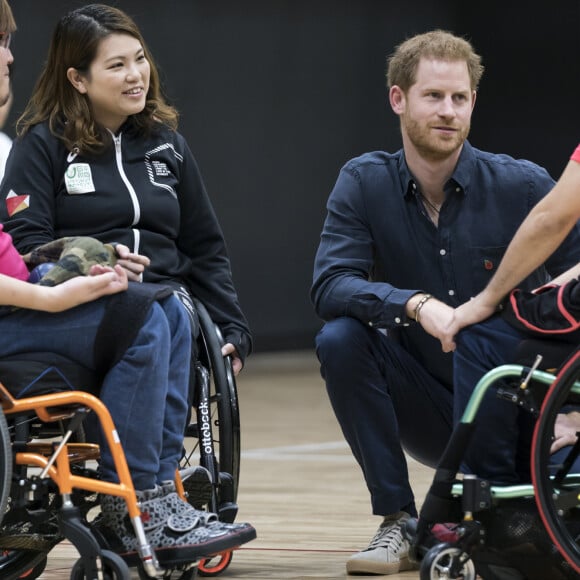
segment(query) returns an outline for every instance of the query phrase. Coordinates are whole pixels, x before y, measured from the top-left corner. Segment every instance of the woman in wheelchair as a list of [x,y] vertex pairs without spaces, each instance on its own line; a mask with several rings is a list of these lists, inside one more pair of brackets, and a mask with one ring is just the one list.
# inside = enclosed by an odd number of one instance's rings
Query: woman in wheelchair
[[[167,548],[194,561],[202,557],[238,546],[254,538],[255,530],[249,524],[227,524],[218,522],[215,515],[195,509],[177,495],[174,480],[182,450],[183,436],[188,409],[188,383],[191,347],[191,336],[188,319],[181,305],[171,292],[158,298],[158,286],[138,326],[131,333],[130,344],[111,368],[99,368],[99,356],[93,347],[107,308],[117,296],[130,295],[125,307],[132,302],[125,270],[119,265],[113,269],[94,265],[91,276],[73,278],[54,288],[27,283],[28,270],[0,225],[0,351],[5,358],[24,353],[49,351],[63,356],[103,376],[99,396],[111,414],[124,450],[139,502],[148,540],[155,551]],[[92,526],[109,549],[128,557],[136,550],[136,541],[123,498],[104,495],[101,499],[101,513]],[[111,454],[101,440],[100,479],[117,483],[117,475]],[[127,320],[117,319],[121,335],[128,330],[121,327]]]
[[[18,122],[17,135],[0,193],[5,202],[0,209],[0,217],[20,253],[24,255],[44,244],[69,236],[90,236],[116,246],[120,264],[126,268],[130,281],[174,284],[187,311],[192,314],[193,332],[197,331],[192,295],[205,306],[224,338],[223,354],[232,356],[233,373],[238,373],[251,348],[250,332],[238,300],[224,238],[196,162],[183,136],[177,131],[178,113],[162,96],[158,70],[136,24],[123,11],[97,3],[76,9],[61,19],[54,32],[45,66],[23,115]],[[31,203],[18,203],[24,195]],[[34,167],[34,171],[22,171],[22,167]]]

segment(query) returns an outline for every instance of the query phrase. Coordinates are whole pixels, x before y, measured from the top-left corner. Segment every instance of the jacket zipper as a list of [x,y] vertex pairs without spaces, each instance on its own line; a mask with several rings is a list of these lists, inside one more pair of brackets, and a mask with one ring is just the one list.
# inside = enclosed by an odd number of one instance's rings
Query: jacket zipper
[[[122,179],[129,192],[130,197],[133,205],[134,213],[134,217],[132,225],[136,225],[140,219],[140,208],[136,192],[126,175],[123,167],[122,158],[121,139],[122,133],[117,136],[113,135],[113,138],[115,146],[115,153],[117,168]],[[134,241],[133,253],[139,253],[140,237],[140,231],[133,227]]]

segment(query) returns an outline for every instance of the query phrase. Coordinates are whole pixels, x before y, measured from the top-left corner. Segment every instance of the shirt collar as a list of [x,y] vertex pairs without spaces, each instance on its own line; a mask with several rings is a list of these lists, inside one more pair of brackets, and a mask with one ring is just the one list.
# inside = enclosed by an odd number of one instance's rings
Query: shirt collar
[[[445,188],[451,187],[457,190],[457,188],[466,193],[468,190],[475,163],[475,153],[473,148],[467,140],[464,143],[460,156],[454,171]],[[402,193],[404,197],[414,193],[414,189],[415,179],[409,169],[405,157],[403,149],[400,149],[399,156],[398,169],[402,187]]]

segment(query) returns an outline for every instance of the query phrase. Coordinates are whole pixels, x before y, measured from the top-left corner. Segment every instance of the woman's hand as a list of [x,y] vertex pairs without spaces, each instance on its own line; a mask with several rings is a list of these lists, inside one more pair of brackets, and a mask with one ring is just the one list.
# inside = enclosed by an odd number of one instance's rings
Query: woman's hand
[[444,332],[439,336],[442,346],[443,352],[452,352],[456,349],[455,337],[461,329],[485,320],[494,314],[497,310],[497,304],[486,300],[485,293],[481,293],[469,301],[464,303],[455,309],[451,318],[448,322]]
[[150,266],[150,259],[146,256],[130,252],[130,249],[126,246],[122,244],[115,244],[115,250],[118,256],[117,264],[121,265],[126,270],[128,279],[135,282],[142,282],[143,278],[143,273],[146,267]]
[[242,359],[240,359],[236,349],[234,345],[229,342],[222,347],[221,351],[223,356],[225,357],[229,355],[232,357],[232,369],[235,377],[239,374],[243,367]]

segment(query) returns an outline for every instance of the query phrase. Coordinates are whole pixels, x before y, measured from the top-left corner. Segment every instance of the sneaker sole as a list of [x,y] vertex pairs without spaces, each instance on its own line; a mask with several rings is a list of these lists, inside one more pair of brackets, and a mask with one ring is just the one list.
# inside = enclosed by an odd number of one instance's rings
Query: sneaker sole
[[418,569],[419,566],[411,562],[408,557],[402,557],[399,562],[380,562],[358,559],[354,559],[347,561],[346,566],[347,573],[350,575],[390,575],[405,571],[414,570]]
[[[196,562],[202,559],[207,559],[215,556],[222,552],[234,550],[246,543],[253,540],[257,537],[256,531],[253,527],[234,533],[227,534],[222,537],[211,539],[205,542],[189,545],[173,546],[162,548],[154,549],[155,554],[161,567],[165,568],[187,564]],[[117,553],[127,564],[130,567],[135,567],[139,565],[141,561],[139,554],[136,552]]]

